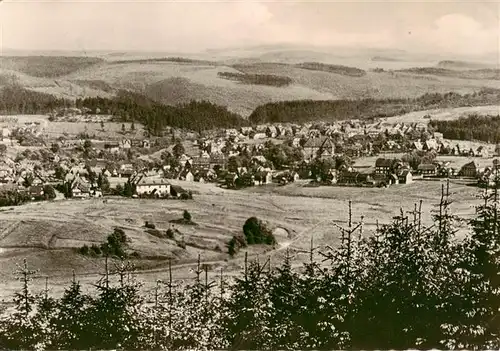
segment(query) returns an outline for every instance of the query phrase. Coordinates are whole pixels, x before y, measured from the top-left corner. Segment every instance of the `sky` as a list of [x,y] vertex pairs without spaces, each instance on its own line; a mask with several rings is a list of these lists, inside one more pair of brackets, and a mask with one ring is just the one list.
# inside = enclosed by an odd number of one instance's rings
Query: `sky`
[[263,2],[235,0],[231,1],[141,0],[55,0],[47,1],[5,0],[0,3],[0,49],[90,51],[95,50],[189,52],[195,52],[210,49],[268,44],[290,44],[324,46],[363,47],[397,49],[416,52],[466,54],[478,55],[499,52],[500,44],[500,2],[460,1],[368,1],[289,1],[279,0]]

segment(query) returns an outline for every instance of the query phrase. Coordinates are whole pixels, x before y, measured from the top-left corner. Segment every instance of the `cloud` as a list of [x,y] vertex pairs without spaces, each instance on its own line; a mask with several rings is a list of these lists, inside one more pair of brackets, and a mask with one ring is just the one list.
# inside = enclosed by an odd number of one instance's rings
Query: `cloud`
[[261,44],[286,43],[309,44],[323,46],[362,46],[396,48],[436,52],[471,53],[484,53],[498,50],[500,29],[498,19],[495,26],[485,26],[479,18],[489,12],[469,14],[466,8],[454,12],[449,9],[459,8],[458,4],[435,4],[422,2],[418,4],[396,3],[351,4],[347,3],[305,3],[281,2],[261,3],[253,1],[156,1],[142,1],[126,2],[119,0],[72,1],[55,0],[43,2],[0,2],[1,47],[32,49],[182,51],[194,51],[212,48]]
[[472,55],[479,55],[498,51],[499,47],[499,42],[500,26],[496,28],[486,28],[478,21],[464,14],[453,13],[445,15],[437,19],[432,26],[414,29],[406,39],[400,38],[399,42],[409,48],[419,49],[423,51],[446,53],[452,53]]

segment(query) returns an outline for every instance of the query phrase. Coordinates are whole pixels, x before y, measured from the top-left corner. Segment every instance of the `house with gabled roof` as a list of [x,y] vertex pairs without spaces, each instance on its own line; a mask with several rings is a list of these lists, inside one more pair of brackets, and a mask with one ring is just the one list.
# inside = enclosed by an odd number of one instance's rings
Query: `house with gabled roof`
[[471,161],[463,166],[459,171],[459,175],[465,177],[476,178],[479,173],[479,166],[477,162],[475,161]]
[[335,155],[335,144],[333,140],[329,137],[320,137],[316,138],[309,138],[306,142],[303,147],[304,155],[306,160],[311,160],[317,157],[321,158],[332,157]]
[[432,177],[437,175],[438,171],[438,167],[436,164],[428,163],[422,163],[418,165],[417,170],[417,171],[425,177]]

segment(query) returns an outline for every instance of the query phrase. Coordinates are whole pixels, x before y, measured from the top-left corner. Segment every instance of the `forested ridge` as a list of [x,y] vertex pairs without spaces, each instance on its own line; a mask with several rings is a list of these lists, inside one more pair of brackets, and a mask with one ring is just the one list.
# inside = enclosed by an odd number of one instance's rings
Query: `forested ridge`
[[218,76],[222,78],[230,80],[234,80],[245,84],[258,85],[266,85],[271,86],[282,87],[287,86],[293,83],[293,81],[291,78],[284,76],[264,74],[232,73],[234,72],[218,72]]
[[52,95],[29,90],[16,86],[7,86],[0,90],[0,114],[47,114],[58,108],[67,107],[89,108],[94,113],[99,109],[101,114],[110,114],[122,121],[137,121],[143,123],[152,135],[160,135],[166,126],[197,131],[216,128],[233,128],[250,124],[287,122],[294,123],[301,123],[320,120],[330,121],[352,119],[365,119],[394,116],[414,111],[430,109],[496,104],[500,101],[500,90],[492,89],[484,89],[477,93],[461,95],[456,93],[438,94],[428,94],[412,99],[371,99],[349,100],[299,100],[268,103],[257,107],[247,120],[223,107],[206,101],[199,101],[173,106],[163,104],[138,93],[120,90],[114,98],[88,98],[72,100],[58,98]]
[[[300,270],[292,269],[293,256],[300,254],[287,249],[284,261],[280,263],[262,259],[245,263],[241,274],[230,282],[221,270],[219,279],[211,280],[206,278],[207,267],[199,263],[192,280],[182,285],[172,279],[172,273],[167,273],[163,281],[146,293],[131,276],[133,269],[129,262],[119,264],[96,284],[96,293],[85,293],[76,276],[61,298],[50,297],[49,289],[35,291],[31,280],[36,273],[25,264],[18,270],[19,288],[13,299],[14,311],[2,312],[0,320],[0,348],[12,349],[228,349],[232,350],[287,349],[321,350],[346,349],[499,349],[500,269],[500,227],[498,190],[483,191],[475,218],[466,220],[454,216],[451,209],[450,189],[445,186],[440,202],[432,213],[433,223],[429,227],[422,224],[420,210],[396,213],[392,222],[378,227],[372,236],[361,235],[359,225],[355,224],[336,231],[342,238],[339,248],[314,247],[313,242],[306,262]],[[456,226],[466,223],[470,229],[468,235],[460,239],[455,236]]]
[[472,140],[483,141],[491,143],[496,143],[500,142],[500,115],[494,116],[484,116],[473,114],[466,117],[462,117],[456,120],[431,120],[428,125],[435,130],[442,133],[445,138],[457,140]]
[[50,113],[59,108],[69,107],[88,108],[94,113],[98,110],[100,114],[110,114],[117,117],[121,121],[137,121],[143,123],[145,127],[151,134],[160,135],[166,126],[198,131],[207,129],[220,128],[230,128],[249,124],[242,117],[229,111],[224,107],[205,101],[193,101],[189,103],[175,106],[165,105],[150,99],[140,94],[121,90],[114,98],[88,98],[72,100],[58,98],[52,95],[28,90],[20,87],[13,86],[0,89],[0,114],[45,114]]
[[500,102],[500,90],[494,89],[484,89],[477,93],[461,95],[457,93],[434,94],[425,94],[417,98],[399,99],[369,99],[349,100],[345,99],[337,100],[302,100],[274,102],[258,106],[249,117],[251,123],[264,123],[293,122],[297,123],[320,120],[330,121],[350,119],[367,119],[381,117],[390,117],[414,111],[430,109],[496,104]]

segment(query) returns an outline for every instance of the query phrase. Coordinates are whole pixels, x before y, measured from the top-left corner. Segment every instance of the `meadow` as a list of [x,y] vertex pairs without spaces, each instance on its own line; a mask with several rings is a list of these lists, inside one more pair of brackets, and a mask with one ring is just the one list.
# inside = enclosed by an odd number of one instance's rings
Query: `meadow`
[[[387,189],[371,188],[311,187],[304,181],[284,186],[266,186],[237,191],[223,189],[211,184],[188,183],[180,181],[171,182],[194,192],[194,201],[109,198],[105,204],[102,199],[66,200],[27,204],[19,207],[7,208],[1,213],[2,219],[0,237],[0,285],[0,298],[8,299],[17,286],[12,273],[23,258],[27,258],[31,266],[38,269],[38,279],[50,278],[51,291],[57,295],[70,279],[73,269],[82,282],[95,282],[104,270],[104,259],[85,257],[77,254],[74,248],[104,242],[115,226],[122,228],[130,239],[130,251],[138,252],[142,258],[131,260],[138,268],[136,275],[149,290],[156,280],[166,277],[168,258],[172,259],[175,279],[191,279],[198,255],[211,266],[209,276],[216,276],[222,268],[227,276],[236,274],[243,265],[244,250],[231,259],[227,253],[226,244],[233,235],[241,233],[243,224],[248,217],[255,216],[265,221],[275,233],[278,243],[276,249],[258,246],[247,249],[250,257],[263,259],[270,256],[275,263],[281,260],[287,248],[295,251],[294,266],[300,266],[309,256],[297,251],[308,251],[312,237],[316,247],[335,246],[339,243],[340,232],[337,226],[347,226],[348,200],[353,202],[353,223],[359,223],[363,215],[364,235],[371,235],[378,224],[388,223],[402,209],[412,212],[415,204],[422,200],[423,224],[431,224],[431,214],[439,200],[442,181],[421,181],[411,184],[394,186]],[[479,189],[460,183],[452,183],[453,212],[461,217],[470,218],[478,201]],[[154,223],[157,229],[164,231],[173,225],[169,221],[181,218],[184,210],[189,210],[197,226],[174,224],[173,228],[178,230],[175,240],[156,237],[146,232],[144,226],[145,221]],[[177,245],[178,240],[186,242],[185,250]],[[464,233],[464,225],[459,231]]]

